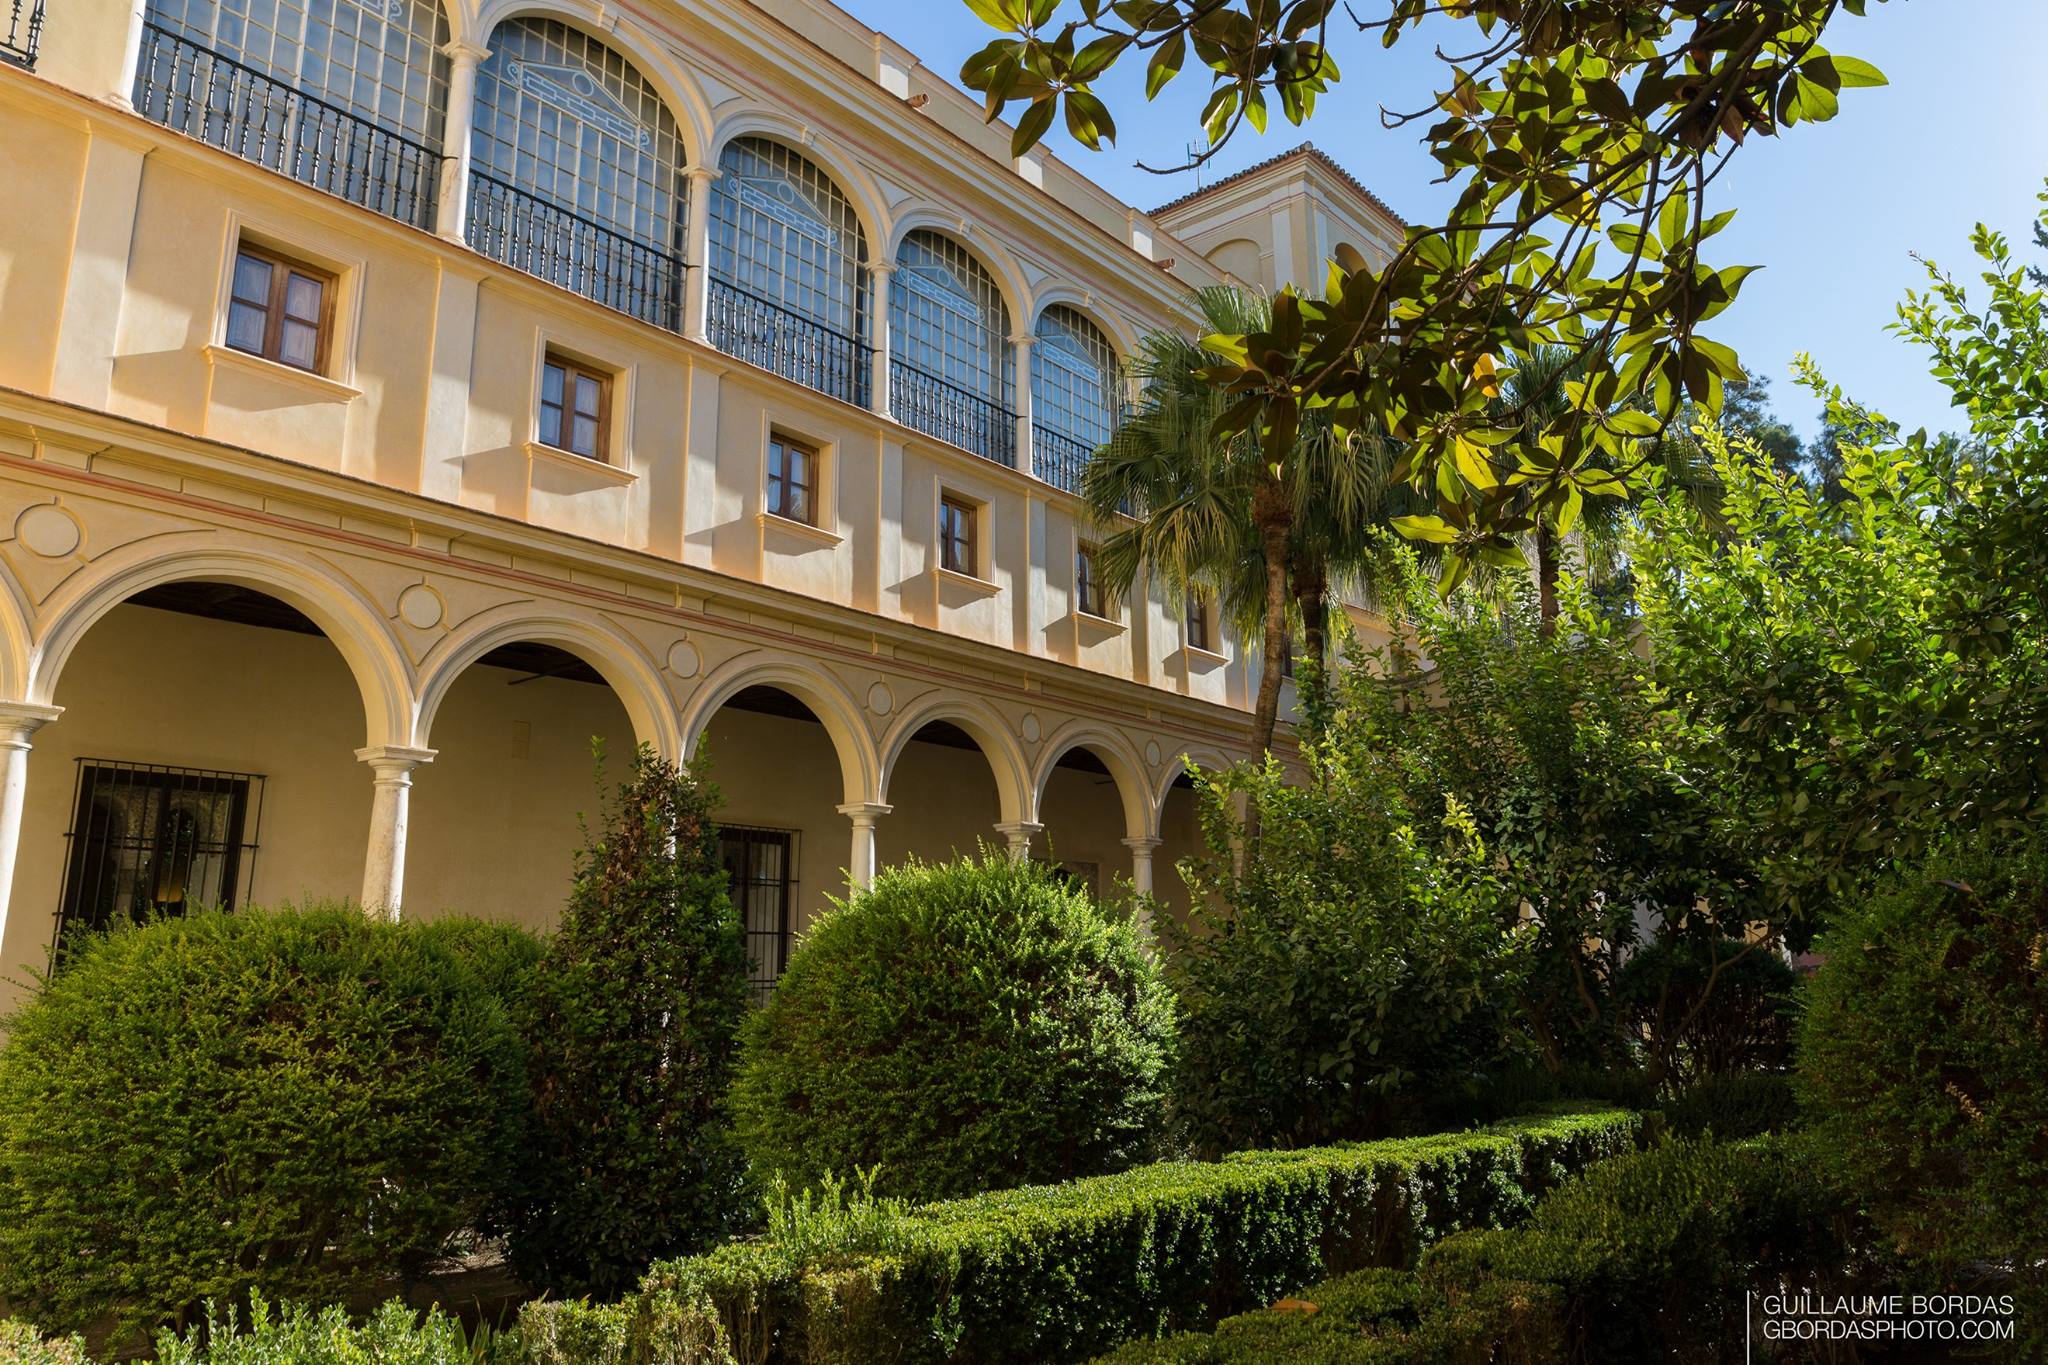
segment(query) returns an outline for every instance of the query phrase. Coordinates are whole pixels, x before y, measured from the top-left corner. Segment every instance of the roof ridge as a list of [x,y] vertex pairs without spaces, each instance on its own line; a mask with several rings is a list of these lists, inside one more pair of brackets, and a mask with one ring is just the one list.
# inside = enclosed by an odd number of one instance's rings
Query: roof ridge
[[1367,203],[1403,229],[1408,226],[1407,222],[1342,164],[1307,139],[1294,147],[1234,172],[1211,185],[1194,190],[1151,210],[1151,215],[1157,217],[1287,161],[1298,158],[1314,161],[1327,168]]

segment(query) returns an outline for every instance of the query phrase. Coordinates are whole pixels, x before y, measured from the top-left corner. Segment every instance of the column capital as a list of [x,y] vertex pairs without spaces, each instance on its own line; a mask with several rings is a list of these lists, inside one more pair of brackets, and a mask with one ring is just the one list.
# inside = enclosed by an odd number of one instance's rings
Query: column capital
[[17,701],[0,701],[0,736],[10,740],[25,740],[46,724],[57,719],[63,712],[63,706]]
[[855,802],[836,806],[838,812],[848,817],[857,825],[871,824],[893,811],[893,805],[877,802]]
[[714,165],[694,165],[685,170],[685,175],[694,183],[708,183],[719,179],[724,173],[722,167]]
[[877,277],[885,278],[893,274],[897,268],[896,264],[892,261],[876,261],[869,263],[866,267],[870,274]]
[[358,760],[371,766],[380,778],[408,776],[417,767],[433,760],[438,751],[431,749],[397,745],[375,745],[357,749],[354,753]]
[[998,822],[994,827],[997,832],[1005,837],[1013,846],[1022,843],[1026,844],[1044,830],[1043,822],[1023,821]]
[[1126,838],[1121,841],[1122,845],[1134,853],[1150,854],[1163,844],[1163,838],[1159,836],[1141,836]]
[[457,64],[477,65],[489,57],[489,47],[461,40],[452,40],[441,47],[441,52]]
[[1020,350],[1028,350],[1035,340],[1035,333],[1026,331],[1011,335],[1007,339],[1012,346]]

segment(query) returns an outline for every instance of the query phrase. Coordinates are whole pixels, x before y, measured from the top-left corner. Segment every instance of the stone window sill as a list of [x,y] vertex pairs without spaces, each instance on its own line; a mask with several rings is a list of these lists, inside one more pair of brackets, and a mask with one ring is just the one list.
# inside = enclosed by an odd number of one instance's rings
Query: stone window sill
[[545,465],[571,474],[596,487],[629,485],[639,477],[634,471],[536,441],[527,441],[525,448],[530,462],[535,465]]
[[942,588],[950,587],[972,595],[986,598],[996,595],[1001,589],[996,583],[940,567],[932,569],[936,583]]
[[831,530],[766,511],[756,513],[756,520],[765,535],[773,534],[793,539],[807,541],[819,547],[832,548],[842,543],[843,536]]
[[323,401],[346,402],[362,397],[361,389],[329,377],[222,345],[210,344],[202,347],[202,354],[210,367],[235,369],[295,388]]

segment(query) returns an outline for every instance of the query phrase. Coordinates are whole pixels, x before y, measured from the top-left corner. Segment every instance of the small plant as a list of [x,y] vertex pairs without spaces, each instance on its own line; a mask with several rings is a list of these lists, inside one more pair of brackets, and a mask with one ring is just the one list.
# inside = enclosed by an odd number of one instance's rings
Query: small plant
[[0,1365],[93,1365],[81,1336],[47,1339],[32,1325],[18,1319],[0,1319]]
[[341,1307],[331,1305],[317,1312],[298,1304],[273,1305],[258,1295],[252,1301],[245,1326],[232,1308],[220,1312],[209,1303],[205,1321],[182,1335],[165,1331],[155,1343],[159,1365],[493,1365],[492,1335],[471,1336],[457,1320],[433,1309],[420,1318],[400,1300],[388,1300],[358,1326]]
[[870,1166],[845,1181],[827,1171],[810,1189],[794,1190],[779,1172],[770,1177],[764,1201],[767,1236],[778,1248],[804,1263],[828,1255],[882,1253],[900,1250],[908,1244],[912,1232],[907,1222],[910,1205],[900,1198],[875,1196],[874,1188],[879,1168]]

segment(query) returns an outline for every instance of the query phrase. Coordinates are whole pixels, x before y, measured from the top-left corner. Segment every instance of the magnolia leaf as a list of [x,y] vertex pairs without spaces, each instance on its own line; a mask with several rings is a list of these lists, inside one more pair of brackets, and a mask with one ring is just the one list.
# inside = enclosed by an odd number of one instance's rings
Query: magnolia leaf
[[1432,543],[1449,544],[1457,542],[1460,533],[1437,516],[1410,515],[1392,518],[1392,524],[1399,533],[1408,538]]

